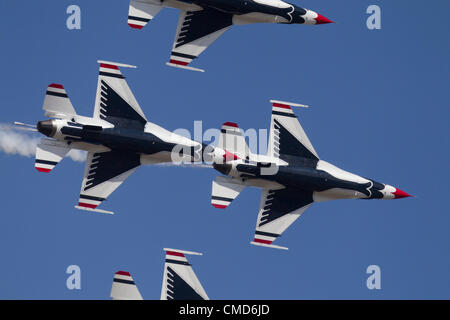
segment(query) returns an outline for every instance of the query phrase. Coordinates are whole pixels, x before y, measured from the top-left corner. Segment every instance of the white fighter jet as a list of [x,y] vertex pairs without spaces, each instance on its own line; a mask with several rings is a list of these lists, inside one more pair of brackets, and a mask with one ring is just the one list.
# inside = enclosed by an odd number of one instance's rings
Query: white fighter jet
[[187,66],[196,58],[211,44],[233,25],[240,25],[254,23],[308,24],[309,25],[324,24],[333,22],[323,16],[311,10],[305,9],[291,3],[279,0],[149,0],[131,0],[129,8],[128,23],[131,28],[142,29],[149,21],[153,19],[162,8],[167,7],[181,9],[174,43],[168,65],[198,71],[204,70],[195,68]]
[[[54,168],[71,149],[87,150],[87,159],[78,204],[75,208],[106,213],[112,212],[96,208],[141,165],[168,162],[194,162],[207,160],[203,157],[214,156],[214,149],[176,134],[148,121],[130,89],[119,67],[136,67],[113,62],[99,61],[99,72],[93,117],[82,116],[77,114],[63,86],[59,84],[50,84],[47,89],[43,107],[46,116],[53,119],[39,121],[36,127],[38,131],[48,137],[41,140],[36,149],[35,167],[38,171],[48,173]],[[19,125],[30,126],[22,123],[15,123]]]
[[395,199],[409,197],[410,195],[395,187],[374,181],[343,170],[319,158],[317,153],[292,110],[291,106],[305,107],[307,106],[287,102],[272,100],[272,114],[267,155],[257,155],[250,152],[241,129],[235,123],[227,122],[223,124],[218,146],[227,152],[226,161],[220,164],[214,163],[214,168],[226,176],[220,176],[212,183],[212,197],[211,202],[214,207],[224,209],[235,199],[246,186],[261,187],[262,193],[254,238],[251,244],[281,249],[287,248],[271,244],[313,204],[311,203],[339,199]]

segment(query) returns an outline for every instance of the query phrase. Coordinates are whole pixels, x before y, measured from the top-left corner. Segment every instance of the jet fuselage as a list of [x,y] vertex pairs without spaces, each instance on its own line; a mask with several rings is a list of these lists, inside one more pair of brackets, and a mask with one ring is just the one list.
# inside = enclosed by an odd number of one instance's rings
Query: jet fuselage
[[[165,0],[162,4],[164,6],[188,10],[197,10],[201,8],[213,10],[234,15],[233,20],[233,24],[258,23],[286,23],[290,24],[294,23],[301,24],[316,24],[329,23],[331,21],[311,10],[305,9],[291,3],[279,0],[195,0],[191,1],[181,0]],[[161,2],[158,0],[148,2],[160,5]]]
[[284,1],[274,0],[194,0],[193,3],[206,8],[211,8],[223,12],[238,15],[244,15],[253,13],[257,13],[285,18],[285,20],[274,21],[272,22],[289,23],[298,23],[313,22],[308,20],[305,16],[307,14],[308,10],[302,8]]
[[341,169],[323,160],[316,160],[305,158],[291,157],[288,165],[277,165],[274,163],[266,163],[245,161],[240,159],[222,164],[214,164],[215,169],[224,174],[233,176],[240,179],[252,181],[259,180],[274,182],[279,185],[295,190],[310,192],[315,202],[336,199],[347,199],[351,198],[370,199],[392,199],[401,197],[400,192],[392,186],[380,183],[374,180],[364,178]]
[[[105,128],[101,126],[91,125],[83,125],[79,123],[63,120],[46,120],[38,122],[37,128],[39,132],[49,137],[72,144],[74,148],[81,143],[90,145],[94,148],[100,146],[108,148],[112,150],[149,155],[159,154],[159,160],[164,160],[169,162],[173,160],[186,161],[188,157],[192,161],[203,161],[202,156],[205,146],[199,143],[173,133],[159,127],[153,124],[149,123],[144,130],[139,130],[132,128],[117,127]],[[173,155],[174,149],[178,154]]]

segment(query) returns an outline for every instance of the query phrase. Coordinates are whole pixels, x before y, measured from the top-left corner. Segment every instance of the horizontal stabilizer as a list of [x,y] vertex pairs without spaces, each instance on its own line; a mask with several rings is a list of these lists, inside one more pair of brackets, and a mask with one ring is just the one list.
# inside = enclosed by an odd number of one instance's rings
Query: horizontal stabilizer
[[110,296],[115,300],[143,300],[143,299],[134,281],[129,272],[123,271],[119,271],[114,274],[113,283]]
[[51,171],[62,159],[70,150],[65,144],[55,141],[47,139],[41,139],[40,143],[36,146],[36,152],[35,167],[38,171],[47,173]]
[[216,208],[223,209],[227,208],[230,204],[240,193],[245,187],[245,185],[241,184],[235,182],[233,178],[218,176],[214,182],[213,180],[212,187],[212,191],[211,204]]
[[43,106],[43,110],[45,110],[45,115],[49,117],[58,118],[68,118],[76,114],[72,104],[63,86],[60,84],[53,83],[48,86],[45,97]]
[[151,20],[156,16],[163,7],[159,5],[151,4],[144,2],[132,0],[129,5],[128,24],[131,28],[138,29],[142,29]]

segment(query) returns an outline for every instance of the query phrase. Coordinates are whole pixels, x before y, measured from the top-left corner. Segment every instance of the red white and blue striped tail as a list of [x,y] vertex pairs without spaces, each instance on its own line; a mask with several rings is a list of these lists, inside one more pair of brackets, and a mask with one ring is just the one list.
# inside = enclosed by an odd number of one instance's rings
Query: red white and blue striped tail
[[[268,157],[285,159],[283,155],[289,156],[295,154],[298,156],[300,151],[305,158],[320,159],[301,125],[295,113],[293,112],[292,107],[300,107],[307,108],[308,106],[296,103],[277,100],[269,100],[272,104],[272,113],[269,138],[268,153]],[[287,145],[286,141],[290,141]]]
[[138,29],[142,29],[150,21],[156,16],[163,7],[159,5],[151,4],[132,0],[129,5],[128,24],[131,28]]
[[119,271],[114,274],[113,283],[110,296],[115,300],[143,300],[143,299],[134,281],[129,272],[123,271]]
[[209,300],[207,295],[200,282],[194,272],[191,265],[187,260],[185,255],[203,255],[200,253],[175,249],[163,248],[166,253],[162,286],[161,295],[161,300]]

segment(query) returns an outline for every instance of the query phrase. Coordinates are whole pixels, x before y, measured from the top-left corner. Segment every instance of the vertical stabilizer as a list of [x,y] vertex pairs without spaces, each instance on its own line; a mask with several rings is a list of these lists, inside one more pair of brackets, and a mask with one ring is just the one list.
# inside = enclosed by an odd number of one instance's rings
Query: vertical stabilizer
[[209,300],[209,299],[200,282],[194,272],[191,265],[186,258],[186,254],[195,255],[203,255],[200,253],[174,249],[164,248],[166,255],[161,295],[161,300]]

